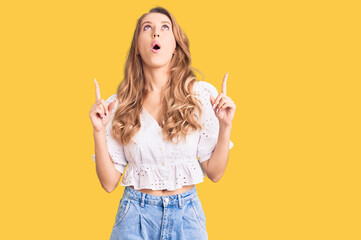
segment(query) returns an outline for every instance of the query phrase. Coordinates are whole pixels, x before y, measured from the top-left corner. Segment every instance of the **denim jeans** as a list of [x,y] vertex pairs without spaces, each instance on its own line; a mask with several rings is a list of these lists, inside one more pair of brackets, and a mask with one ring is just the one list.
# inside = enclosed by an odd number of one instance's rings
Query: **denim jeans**
[[208,239],[205,215],[195,187],[181,194],[163,196],[151,195],[137,191],[126,185],[124,190],[123,197],[121,198],[110,238],[112,240],[164,240],[168,239],[175,240],[199,240]]

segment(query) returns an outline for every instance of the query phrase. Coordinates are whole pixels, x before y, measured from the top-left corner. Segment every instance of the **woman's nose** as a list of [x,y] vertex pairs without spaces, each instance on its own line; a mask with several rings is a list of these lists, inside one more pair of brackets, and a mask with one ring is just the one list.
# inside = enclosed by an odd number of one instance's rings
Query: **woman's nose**
[[159,34],[153,34],[154,37],[159,37]]

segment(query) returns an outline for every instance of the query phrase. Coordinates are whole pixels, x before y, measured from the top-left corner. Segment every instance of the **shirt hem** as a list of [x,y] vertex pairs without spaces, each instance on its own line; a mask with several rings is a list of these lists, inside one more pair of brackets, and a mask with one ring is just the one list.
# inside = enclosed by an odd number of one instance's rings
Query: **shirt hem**
[[156,190],[161,190],[174,191],[180,189],[184,186],[193,185],[193,184],[195,185],[204,182],[204,177],[202,177],[202,179],[190,183],[185,185],[181,185],[180,187],[176,188],[163,188],[155,189],[151,187],[146,185],[141,187],[134,183],[130,183],[126,184],[122,182],[119,184],[122,186],[133,186],[135,190],[147,189]]

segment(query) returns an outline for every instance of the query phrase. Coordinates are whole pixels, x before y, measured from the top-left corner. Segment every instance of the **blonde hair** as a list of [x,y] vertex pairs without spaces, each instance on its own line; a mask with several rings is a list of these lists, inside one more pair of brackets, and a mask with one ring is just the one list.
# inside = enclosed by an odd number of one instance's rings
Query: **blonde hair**
[[[112,123],[112,133],[115,139],[122,144],[127,145],[134,135],[139,131],[141,126],[140,117],[144,98],[143,97],[147,90],[146,87],[142,64],[141,57],[138,53],[137,45],[141,21],[148,13],[160,13],[165,15],[171,20],[173,32],[176,43],[176,48],[170,64],[170,79],[165,86],[164,91],[161,97],[163,103],[161,124],[163,137],[167,140],[174,142],[175,137],[178,143],[180,139],[184,139],[189,132],[202,128],[202,126],[198,121],[200,118],[201,108],[192,90],[196,81],[196,77],[192,70],[191,63],[191,57],[189,49],[189,42],[187,37],[180,27],[171,13],[167,10],[161,7],[157,7],[144,14],[138,19],[124,70],[124,79],[119,85],[117,91],[117,98],[119,105],[115,111]],[[199,114],[197,115],[197,109]]]

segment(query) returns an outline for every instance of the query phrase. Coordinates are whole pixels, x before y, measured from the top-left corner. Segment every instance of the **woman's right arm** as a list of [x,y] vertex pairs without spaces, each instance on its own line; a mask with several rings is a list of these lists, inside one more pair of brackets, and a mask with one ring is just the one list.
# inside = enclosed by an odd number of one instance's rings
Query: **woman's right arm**
[[107,142],[106,137],[106,127],[110,120],[110,116],[113,110],[113,108],[116,102],[114,101],[107,105],[105,101],[100,97],[100,90],[98,84],[95,79],[96,98],[96,102],[92,106],[89,115],[93,126],[94,146],[95,147],[96,171],[102,187],[109,193],[113,191],[117,186],[122,175],[121,172],[117,171],[112,160],[108,150]]
[[110,156],[108,152],[106,141],[106,135],[105,130],[99,131],[93,130],[94,142],[95,149],[96,167],[96,171],[102,187],[109,193],[113,191],[117,186],[122,175],[119,171],[116,170]]

